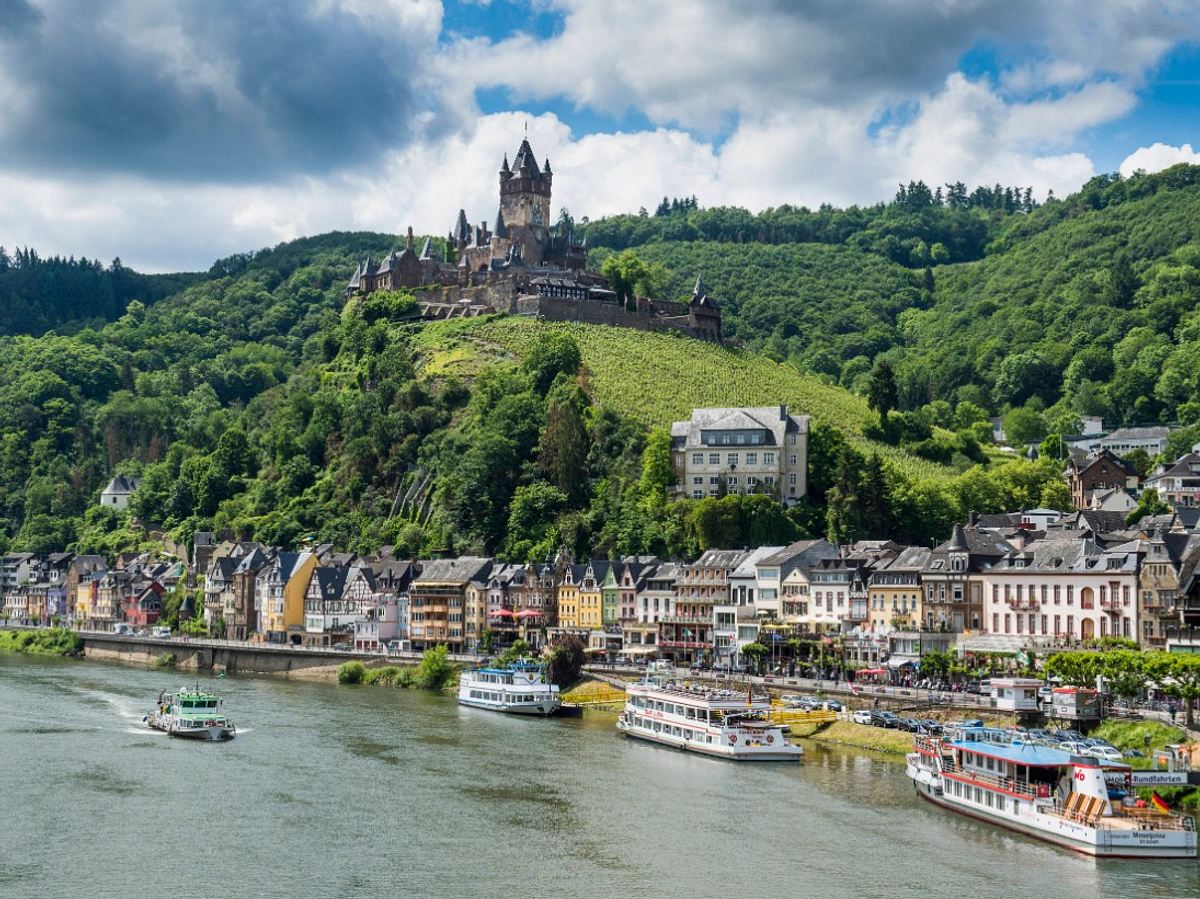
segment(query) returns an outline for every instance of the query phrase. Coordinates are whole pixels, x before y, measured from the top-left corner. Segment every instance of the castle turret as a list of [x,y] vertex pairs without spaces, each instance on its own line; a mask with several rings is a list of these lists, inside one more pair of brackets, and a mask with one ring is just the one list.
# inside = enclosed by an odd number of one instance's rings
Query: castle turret
[[552,175],[548,167],[544,171],[539,167],[528,140],[523,139],[508,173],[501,169],[500,183],[501,212],[507,229],[520,226],[545,228],[549,224]]

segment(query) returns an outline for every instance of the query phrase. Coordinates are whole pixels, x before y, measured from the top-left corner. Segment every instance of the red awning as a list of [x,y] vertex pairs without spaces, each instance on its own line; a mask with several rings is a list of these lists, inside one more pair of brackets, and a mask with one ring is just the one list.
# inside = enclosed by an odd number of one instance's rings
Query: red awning
[[514,617],[514,614],[512,610],[504,608],[499,608],[489,613],[489,617]]
[[885,669],[881,668],[876,668],[872,669],[862,669],[856,672],[857,675],[881,675],[886,673]]
[[532,609],[525,609],[516,613],[515,618],[525,619],[538,617],[542,617],[543,613],[540,611]]

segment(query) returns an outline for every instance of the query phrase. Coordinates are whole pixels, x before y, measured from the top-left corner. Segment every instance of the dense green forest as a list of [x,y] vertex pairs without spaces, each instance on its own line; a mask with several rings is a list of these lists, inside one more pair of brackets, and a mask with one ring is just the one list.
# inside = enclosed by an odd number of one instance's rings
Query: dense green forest
[[[708,546],[779,542],[805,535],[882,536],[928,543],[966,513],[1068,503],[1057,459],[1003,461],[986,446],[989,414],[1004,414],[1014,441],[1069,432],[1080,414],[1103,413],[1108,421],[1200,420],[1200,169],[1182,166],[1151,176],[1097,178],[1074,196],[1037,205],[1022,190],[936,191],[914,184],[876,210],[822,210],[796,217],[830,222],[819,237],[799,231],[725,231],[736,211],[703,209],[693,200],[660,203],[659,214],[621,218],[698,229],[685,240],[630,236],[615,219],[586,224],[596,265],[630,252],[654,290],[685,297],[698,272],[725,309],[727,331],[747,349],[721,348],[667,335],[497,317],[422,324],[412,322],[409,296],[378,293],[362,304],[344,300],[344,282],[361,256],[387,252],[394,236],[336,232],[220,260],[205,274],[147,279],[120,266],[4,255],[0,349],[0,543],[27,549],[77,548],[108,553],[140,543],[155,529],[185,540],[202,527],[287,545],[310,538],[364,550],[389,542],[405,553],[476,550],[537,559],[562,541],[579,554],[649,552],[685,556]],[[666,497],[671,473],[664,427],[695,405],[780,402],[813,416],[810,500],[786,512],[764,497],[673,502]],[[143,476],[129,515],[96,508],[98,492],[115,470]],[[908,227],[906,256],[877,243],[887,220]],[[1183,431],[1175,443],[1200,438],[1196,427]]]
[[40,334],[53,328],[64,330],[110,321],[124,313],[128,304],[135,300],[147,305],[173,294],[202,277],[196,274],[144,275],[127,268],[117,258],[107,267],[95,260],[56,257],[41,258],[34,249],[17,249],[11,255],[0,245],[0,334]]

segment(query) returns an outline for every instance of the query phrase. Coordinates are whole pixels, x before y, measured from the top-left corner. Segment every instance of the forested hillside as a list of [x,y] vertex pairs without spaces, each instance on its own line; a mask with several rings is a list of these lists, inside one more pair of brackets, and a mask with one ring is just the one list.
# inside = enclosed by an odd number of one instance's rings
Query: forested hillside
[[1200,421],[1200,220],[1200,167],[1181,165],[1153,175],[1100,176],[1070,197],[1034,204],[1020,190],[1000,191],[1001,202],[963,204],[920,184],[903,187],[893,202],[866,210],[790,211],[808,226],[807,242],[788,243],[769,227],[782,211],[705,210],[676,202],[645,218],[625,216],[588,223],[588,237],[598,263],[620,249],[665,267],[672,275],[664,294],[684,296],[698,272],[725,307],[729,333],[753,348],[865,394],[873,365],[885,358],[896,374],[899,410],[914,411],[938,402],[928,415],[945,420],[963,401],[990,414],[1011,413],[1018,439],[1039,439],[1049,430],[1070,431],[1081,414],[1099,414],[1113,424]]
[[10,254],[0,245],[0,334],[40,334],[53,328],[70,330],[89,324],[102,324],[121,315],[132,300],[149,305],[201,279],[198,274],[143,275],[123,266],[118,258],[107,267],[95,260],[54,257],[42,259],[33,249],[19,249]]
[[[19,548],[117,552],[162,529],[185,541],[199,528],[288,545],[312,538],[362,550],[390,542],[404,553],[474,550],[531,559],[564,542],[576,552],[690,554],[705,546],[781,542],[805,535],[880,536],[925,543],[969,512],[1068,503],[1057,460],[999,462],[987,443],[987,414],[1006,414],[1016,441],[1072,429],[1081,413],[1101,413],[1111,422],[1200,419],[1200,169],[1179,167],[1153,176],[1096,179],[1077,195],[1038,206],[1019,190],[969,194],[909,184],[893,203],[871,210],[826,210],[771,219],[765,212],[729,233],[738,212],[667,203],[662,215],[589,223],[589,241],[609,228],[615,246],[593,248],[597,264],[625,259],[668,296],[685,296],[698,273],[725,307],[727,331],[748,349],[724,348],[663,334],[497,317],[434,323],[413,322],[411,297],[390,293],[347,303],[344,282],[363,255],[386,253],[396,238],[376,233],[335,233],[223,259],[169,298],[157,296],[170,279],[144,280],[118,266],[11,258],[0,285],[25,285],[4,311],[10,336],[0,337],[0,541]],[[667,501],[671,472],[665,426],[697,405],[782,402],[813,417],[810,500],[786,512],[765,497]],[[117,471],[143,476],[129,515],[95,508],[100,487]],[[41,326],[25,328],[34,306],[44,310]],[[658,239],[681,227],[691,240]],[[631,239],[643,219],[659,223]]]

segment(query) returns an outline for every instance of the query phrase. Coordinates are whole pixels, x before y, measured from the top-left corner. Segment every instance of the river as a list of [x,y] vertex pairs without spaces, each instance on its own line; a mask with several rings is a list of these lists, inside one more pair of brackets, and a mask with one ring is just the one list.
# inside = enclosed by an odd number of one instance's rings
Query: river
[[799,765],[741,765],[680,754],[618,736],[610,714],[536,721],[458,707],[451,699],[422,692],[244,677],[203,681],[220,692],[241,733],[232,743],[216,745],[174,740],[145,729],[139,721],[161,688],[182,685],[184,675],[64,659],[0,655],[0,897],[194,897],[583,896],[778,897],[1171,897],[1200,895],[1197,867],[1191,863],[1095,862],[955,816],[919,802],[895,761],[812,746]]

